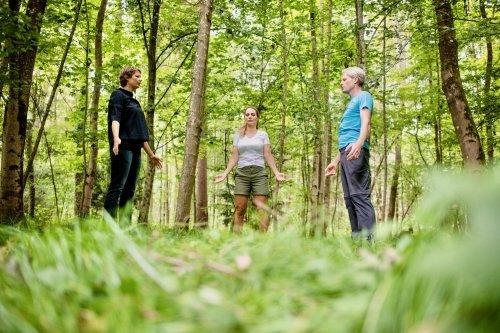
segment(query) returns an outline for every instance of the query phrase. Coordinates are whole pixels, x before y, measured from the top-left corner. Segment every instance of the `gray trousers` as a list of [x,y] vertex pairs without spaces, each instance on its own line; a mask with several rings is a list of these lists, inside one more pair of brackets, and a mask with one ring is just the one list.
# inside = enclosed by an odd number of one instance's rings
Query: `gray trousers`
[[371,202],[370,193],[371,177],[369,163],[369,150],[365,148],[362,149],[358,158],[353,160],[348,161],[347,156],[348,152],[343,147],[340,151],[341,177],[346,207],[348,211],[349,218],[353,235],[358,234],[362,232],[371,233],[375,223],[375,212]]

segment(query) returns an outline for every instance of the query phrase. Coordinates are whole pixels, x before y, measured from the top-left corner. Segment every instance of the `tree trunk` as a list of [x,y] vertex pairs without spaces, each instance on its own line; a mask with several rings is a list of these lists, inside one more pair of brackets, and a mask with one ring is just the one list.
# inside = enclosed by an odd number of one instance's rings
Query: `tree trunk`
[[[497,119],[492,110],[494,107],[491,101],[493,97],[489,95],[491,84],[493,57],[493,51],[491,37],[488,35],[486,38],[487,60],[486,64],[484,89],[483,106],[485,109],[483,113],[485,118],[486,130],[486,148],[488,159],[488,163],[493,163],[494,159],[494,133],[493,124]],[[488,19],[485,7],[484,0],[480,0],[480,7],[481,17],[486,20]]]
[[435,163],[439,165],[443,163],[442,141],[441,118],[441,102],[438,101],[438,108],[437,106],[434,122],[434,141],[435,147],[436,159]]
[[210,33],[212,9],[212,0],[201,0],[200,16],[196,55],[193,71],[193,77],[188,120],[186,126],[186,136],[184,150],[184,156],[181,177],[179,182],[175,222],[177,226],[188,228],[189,224],[191,198],[193,191],[200,139],[202,128],[203,112],[203,102],[207,68],[208,52]]
[[[161,0],[154,0],[153,13],[150,30],[149,42],[145,44],[148,57],[148,95],[147,118],[147,122],[149,130],[149,143],[152,149],[154,149],[154,122],[155,108],[156,86],[156,65],[157,37],[158,33],[160,9],[161,5]],[[152,191],[155,173],[155,168],[150,159],[148,159],[148,163],[147,170],[143,185],[142,197],[140,205],[138,221],[142,223],[147,223],[151,204]]]
[[[29,216],[33,218],[35,214],[35,193],[34,174],[32,171],[28,177],[29,187],[29,191],[28,212]],[[31,154],[33,141],[33,128],[35,121],[35,115],[33,112],[33,118],[28,121],[27,133],[26,148],[26,152],[28,156]]]
[[386,38],[387,32],[386,17],[384,17],[383,22],[383,29],[382,52],[382,94],[382,103],[383,137],[383,175],[384,182],[383,182],[381,215],[382,217],[381,221],[385,221],[386,209],[387,197],[388,175],[388,165],[387,161],[388,151],[388,144],[387,140],[388,136],[387,115],[386,106],[386,93],[387,89],[386,80],[386,64],[387,60],[386,49]]
[[98,119],[99,103],[102,79],[102,40],[103,26],[107,3],[108,0],[102,0],[99,9],[96,21],[95,50],[95,72],[93,93],[91,102],[90,113],[90,124],[91,128],[90,137],[90,143],[91,147],[83,194],[82,210],[81,214],[85,216],[89,214],[92,200],[92,195],[97,169],[98,143]]
[[452,10],[450,0],[433,0],[436,14],[439,39],[439,48],[441,67],[442,87],[447,100],[448,106],[460,145],[463,159],[465,164],[473,168],[477,168],[485,163],[485,156],[481,145],[481,141],[474,123],[462,84],[460,74],[458,60],[458,45],[456,40]]
[[[34,67],[38,46],[38,39],[46,6],[48,0],[32,0],[28,2],[26,14],[28,18],[27,27],[23,27],[22,21],[19,17],[19,13],[21,1],[10,0],[9,5],[9,16],[12,34],[6,37],[6,47],[8,51],[9,73],[9,96],[6,103],[3,124],[2,148],[0,190],[0,223],[10,220],[18,220],[24,216],[23,197],[23,165],[27,123],[27,114],[29,103],[29,99]],[[28,31],[22,35],[17,32]]]
[[[281,170],[283,166],[284,160],[285,143],[286,133],[286,118],[288,106],[288,84],[289,79],[288,48],[287,39],[285,23],[285,12],[283,4],[283,0],[280,0],[279,6],[280,10],[281,35],[282,51],[283,77],[281,105],[281,123],[279,139],[279,151],[277,165],[279,170]],[[278,183],[276,187],[276,193],[279,187]]]
[[[197,163],[196,174],[197,179],[196,184],[196,188],[194,192],[194,200],[195,204],[194,209],[194,226],[201,228],[208,228],[208,197],[207,174],[207,147],[201,147]],[[202,136],[205,136],[206,130],[206,120],[203,116],[202,125]],[[202,109],[203,111],[205,108],[205,100],[203,100]],[[204,91],[203,96],[206,95]]]
[[[279,4],[280,16],[280,28],[282,49],[281,56],[283,71],[281,103],[280,118],[280,126],[278,152],[277,165],[278,171],[283,169],[285,149],[286,129],[286,120],[288,105],[288,94],[289,72],[288,55],[289,51],[287,41],[285,18],[286,14],[284,9],[283,0],[280,0]],[[278,199],[278,195],[280,187],[280,183],[276,182],[273,193],[273,210],[278,210],[281,203]],[[276,220],[273,216],[273,224],[276,229]]]
[[163,202],[164,208],[164,224],[168,226],[170,221],[170,175],[169,171],[168,154],[168,142],[165,144],[164,151],[163,159],[164,163],[164,168],[165,186],[164,184],[165,192],[165,197]]
[[[322,117],[321,106],[320,80],[319,76],[316,32],[317,18],[316,20],[317,10],[314,0],[310,0],[310,27],[311,47],[312,69],[312,89],[314,106],[313,107],[313,116],[315,124],[314,139],[313,178],[311,184],[311,195],[310,199],[312,204],[311,211],[311,222],[316,223],[321,205],[323,201],[324,188],[323,155],[322,138],[324,131],[321,122]],[[312,228],[316,228],[315,224]]]
[[394,172],[390,190],[389,204],[387,218],[390,220],[394,220],[396,209],[397,197],[398,183],[402,160],[401,153],[401,145],[400,140],[397,140],[395,148],[395,161]]
[[[433,75],[432,66],[429,62],[429,88],[431,96],[431,104],[434,104],[435,110],[433,125],[434,129],[434,140],[436,160],[435,163],[439,165],[442,164],[442,155],[441,132],[441,123],[442,105],[440,95],[439,93],[435,93],[436,90],[433,83]],[[437,85],[439,88],[439,73],[437,76]],[[440,67],[437,67],[438,72]]]
[[302,143],[301,166],[302,192],[303,198],[303,209],[301,218],[303,222],[304,228],[307,224],[309,219],[309,211],[310,201],[311,193],[310,195],[311,185],[311,177],[309,157],[310,155],[309,142],[307,133],[311,130],[306,122],[303,127],[302,136]]
[[364,39],[365,29],[363,21],[363,0],[355,0],[356,20],[356,30],[357,54],[357,58],[358,66],[365,68],[366,64],[366,47]]
[[[332,119],[330,113],[329,105],[330,93],[329,89],[331,77],[331,38],[331,26],[333,11],[333,0],[328,0],[326,32],[326,50],[324,60],[323,72],[324,78],[324,106],[326,111],[325,118],[325,166],[331,162],[332,156]],[[324,189],[324,203],[326,208],[328,209],[330,205],[331,185],[331,177],[325,178]]]
[[82,186],[81,187],[84,177],[83,172],[76,172],[75,175],[75,182],[74,203],[74,214],[78,217],[81,213],[81,207],[83,195]]
[[87,150],[86,152],[87,121],[89,109],[89,92],[90,62],[90,18],[87,0],[84,3],[85,21],[86,32],[85,35],[85,78],[83,90],[83,99],[84,99],[82,128],[81,135],[81,141],[77,143],[81,147],[82,153],[82,170],[75,175],[75,182],[80,180],[79,184],[80,188],[75,190],[75,201],[78,197],[79,202],[75,203],[75,216],[82,216],[83,193],[84,189],[87,169]]
[[206,151],[202,151],[199,158],[197,162],[197,188],[195,192],[196,194],[196,222],[198,227],[203,228],[208,228],[208,204],[207,171],[207,166]]

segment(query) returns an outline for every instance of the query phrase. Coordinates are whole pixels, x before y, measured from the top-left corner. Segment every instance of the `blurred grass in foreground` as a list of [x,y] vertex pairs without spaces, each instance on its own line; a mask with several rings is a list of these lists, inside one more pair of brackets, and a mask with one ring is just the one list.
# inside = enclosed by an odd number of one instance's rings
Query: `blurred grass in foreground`
[[0,227],[0,332],[158,332],[404,332],[496,332],[500,326],[500,266],[498,258],[500,251],[500,168],[483,175],[437,174],[430,178],[427,192],[411,222],[417,232],[411,236],[381,232],[375,245],[358,244],[343,236],[327,239],[302,237],[297,230],[262,235],[248,231],[239,237],[224,230],[212,230],[184,234],[168,229],[133,226],[121,229],[110,221],[95,220],[73,221],[41,228],[27,227]]

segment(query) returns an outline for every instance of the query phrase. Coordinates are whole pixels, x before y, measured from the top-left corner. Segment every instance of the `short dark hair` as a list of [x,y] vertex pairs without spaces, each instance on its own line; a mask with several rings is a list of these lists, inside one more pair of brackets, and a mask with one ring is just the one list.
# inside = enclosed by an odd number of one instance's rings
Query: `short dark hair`
[[130,66],[126,66],[121,72],[119,76],[120,85],[121,87],[125,87],[127,83],[128,79],[130,79],[134,74],[136,72],[142,73],[141,70],[135,67]]

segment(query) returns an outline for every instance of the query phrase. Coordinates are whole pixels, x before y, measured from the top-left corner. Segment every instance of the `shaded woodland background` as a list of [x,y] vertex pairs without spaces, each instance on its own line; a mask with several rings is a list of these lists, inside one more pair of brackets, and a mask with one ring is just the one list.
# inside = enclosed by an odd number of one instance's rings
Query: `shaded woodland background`
[[[321,229],[328,233],[349,228],[338,178],[324,179],[323,170],[336,148],[337,127],[348,97],[340,92],[339,81],[342,68],[363,64],[368,74],[367,90],[375,96],[371,141],[372,193],[379,221],[387,219],[403,221],[409,217],[424,188],[423,176],[429,168],[460,169],[465,165],[475,169],[494,163],[498,155],[498,72],[498,4],[494,1],[428,1],[262,0],[172,1],[150,0],[21,0],[1,3],[0,66],[0,102],[3,112],[0,220],[7,222],[29,216],[40,221],[59,220],[100,213],[109,176],[109,157],[106,128],[107,101],[112,90],[118,87],[118,74],[126,64],[142,68],[143,83],[137,95],[145,111],[152,138],[150,143],[164,159],[164,170],[154,172],[145,156],[135,203],[138,221],[174,225],[174,221],[195,225],[207,223],[215,228],[232,220],[232,178],[224,185],[213,185],[213,177],[226,166],[235,129],[241,124],[244,105],[253,104],[263,109],[259,126],[268,132],[279,168],[292,178],[279,186],[272,181],[272,208],[296,219],[291,222],[307,227],[315,222],[310,212],[322,212]],[[196,154],[186,161],[185,149]]]

